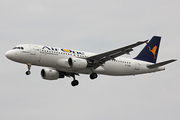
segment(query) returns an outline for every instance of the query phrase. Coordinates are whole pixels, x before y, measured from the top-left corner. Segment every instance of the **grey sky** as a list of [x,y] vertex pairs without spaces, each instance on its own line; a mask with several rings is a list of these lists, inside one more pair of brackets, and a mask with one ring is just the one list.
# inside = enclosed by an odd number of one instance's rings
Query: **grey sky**
[[[0,39],[1,43],[0,60],[1,71],[0,98],[0,119],[5,120],[48,120],[50,119],[57,120],[61,119],[72,120],[117,120],[121,119],[128,120],[157,120],[161,119],[166,120],[180,120],[180,98],[179,61],[166,66],[166,70],[161,72],[135,76],[121,77],[117,77],[100,75],[97,80],[91,81],[87,75],[82,75],[76,78],[80,81],[80,85],[74,88],[70,85],[71,78],[60,79],[56,81],[46,81],[41,78],[40,72],[43,67],[32,66],[32,73],[29,77],[24,74],[27,69],[26,65],[13,62],[7,59],[4,55],[6,51],[19,44],[26,43],[30,43],[44,45],[55,46],[68,49],[68,48],[92,52],[103,52],[127,45],[142,40],[150,39],[154,35],[158,35],[162,37],[158,59],[159,62],[173,58],[180,60],[179,38],[180,26],[180,15],[179,13],[180,9],[178,0],[171,1],[167,0],[138,0],[134,1],[126,0],[93,0],[89,1],[77,0],[15,0],[1,1],[0,8]],[[131,55],[125,55],[125,57],[134,58],[144,46],[145,45],[135,48]]]

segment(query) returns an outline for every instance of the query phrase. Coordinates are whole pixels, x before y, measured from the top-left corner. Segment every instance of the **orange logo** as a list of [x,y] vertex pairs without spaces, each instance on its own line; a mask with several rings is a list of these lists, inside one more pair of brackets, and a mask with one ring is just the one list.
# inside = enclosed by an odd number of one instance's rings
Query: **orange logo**
[[157,46],[154,46],[152,49],[152,51],[149,45],[148,48],[149,46],[149,51],[151,51],[153,53],[154,57],[155,60],[156,58],[155,54],[156,55]]
[[61,49],[62,51],[67,52],[72,52],[69,50],[65,49]]

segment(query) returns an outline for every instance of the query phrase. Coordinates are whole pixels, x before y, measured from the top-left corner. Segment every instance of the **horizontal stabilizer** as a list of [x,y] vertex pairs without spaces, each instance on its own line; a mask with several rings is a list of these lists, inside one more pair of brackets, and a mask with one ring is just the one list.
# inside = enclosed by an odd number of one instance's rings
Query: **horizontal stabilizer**
[[163,66],[172,62],[177,61],[175,60],[169,60],[167,61],[166,61],[158,63],[151,65],[146,66],[151,69]]

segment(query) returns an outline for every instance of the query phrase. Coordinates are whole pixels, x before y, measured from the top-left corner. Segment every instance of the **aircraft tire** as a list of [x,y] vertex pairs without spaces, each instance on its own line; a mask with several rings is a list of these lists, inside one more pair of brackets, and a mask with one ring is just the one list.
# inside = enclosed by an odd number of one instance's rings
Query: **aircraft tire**
[[79,81],[77,80],[73,80],[71,83],[71,84],[73,87],[78,85],[79,83]]
[[97,78],[97,73],[92,73],[91,75],[90,73],[90,77],[93,81],[93,79]]
[[26,75],[30,75],[32,73],[30,71],[26,71]]

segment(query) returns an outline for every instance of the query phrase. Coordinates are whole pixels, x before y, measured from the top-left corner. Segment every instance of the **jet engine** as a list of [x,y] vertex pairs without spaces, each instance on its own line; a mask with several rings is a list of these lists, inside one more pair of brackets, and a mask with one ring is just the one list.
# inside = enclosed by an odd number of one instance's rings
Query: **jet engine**
[[57,65],[60,67],[74,69],[82,69],[86,68],[88,64],[87,61],[87,60],[79,58],[71,57],[72,58],[64,59],[60,59],[57,61]]
[[50,80],[57,80],[59,78],[64,78],[64,75],[59,73],[59,71],[51,69],[45,68],[47,69],[42,69],[41,71],[41,75],[43,79]]
[[57,63],[58,66],[64,68],[70,68],[69,64],[69,60],[64,58],[62,58],[58,60]]
[[68,61],[69,66],[74,69],[82,69],[86,68],[88,64],[87,61],[87,60],[79,58],[77,58],[71,57],[73,58],[69,58]]

